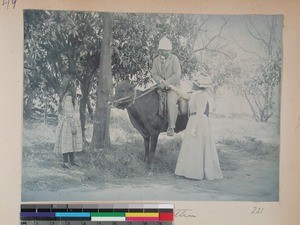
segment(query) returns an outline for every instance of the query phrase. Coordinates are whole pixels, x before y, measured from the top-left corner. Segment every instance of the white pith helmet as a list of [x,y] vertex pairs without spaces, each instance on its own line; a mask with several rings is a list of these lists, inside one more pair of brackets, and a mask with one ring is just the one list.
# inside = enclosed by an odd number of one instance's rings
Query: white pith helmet
[[161,50],[172,50],[172,46],[171,42],[167,37],[163,37],[159,42],[159,44],[158,49]]

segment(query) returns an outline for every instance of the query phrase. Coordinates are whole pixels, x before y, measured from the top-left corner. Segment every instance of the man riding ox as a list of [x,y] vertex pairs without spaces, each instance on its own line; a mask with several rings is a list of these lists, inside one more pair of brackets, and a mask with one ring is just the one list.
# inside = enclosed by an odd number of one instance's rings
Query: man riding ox
[[178,114],[178,108],[177,104],[181,100],[179,95],[173,90],[168,87],[168,83],[174,86],[178,86],[181,78],[181,68],[179,60],[177,56],[171,53],[172,45],[170,41],[167,37],[163,37],[159,42],[158,51],[159,49],[159,55],[154,59],[152,69],[152,76],[153,78],[159,86],[162,91],[167,93],[167,103],[168,121],[168,125],[167,136],[174,136],[174,130]]

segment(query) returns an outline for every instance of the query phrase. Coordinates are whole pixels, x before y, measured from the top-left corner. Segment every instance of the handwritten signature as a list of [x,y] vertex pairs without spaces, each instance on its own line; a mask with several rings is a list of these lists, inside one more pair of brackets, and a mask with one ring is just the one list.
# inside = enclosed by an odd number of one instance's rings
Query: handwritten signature
[[2,6],[5,6],[5,4],[8,10],[9,7],[11,3],[13,6],[13,8],[14,10],[17,2],[17,0],[2,0]]
[[193,210],[189,209],[176,209],[174,216],[177,217],[186,217],[184,218],[191,217],[196,217],[191,211]]

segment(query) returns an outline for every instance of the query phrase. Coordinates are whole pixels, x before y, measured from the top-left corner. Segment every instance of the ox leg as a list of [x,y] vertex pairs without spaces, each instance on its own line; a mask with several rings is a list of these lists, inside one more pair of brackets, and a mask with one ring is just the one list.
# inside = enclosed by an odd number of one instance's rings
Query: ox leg
[[150,137],[144,137],[144,141],[145,153],[144,161],[147,162],[149,159],[149,149],[150,141]]
[[148,163],[149,168],[152,172],[153,168],[153,164],[156,148],[159,134],[153,134],[155,135],[151,135],[151,138],[150,143],[151,141],[150,147],[150,151]]

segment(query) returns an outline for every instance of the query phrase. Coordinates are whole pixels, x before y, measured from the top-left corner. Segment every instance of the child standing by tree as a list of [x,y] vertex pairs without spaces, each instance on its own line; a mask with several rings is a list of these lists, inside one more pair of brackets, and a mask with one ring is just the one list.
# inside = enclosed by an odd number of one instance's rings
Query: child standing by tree
[[62,168],[69,168],[68,162],[72,166],[78,166],[74,160],[75,156],[75,152],[79,152],[82,151],[82,134],[80,122],[79,117],[79,113],[78,106],[76,98],[76,88],[74,83],[72,83],[67,85],[66,91],[62,98],[61,104],[62,110],[62,115],[59,122],[56,133],[56,141],[54,151],[63,155],[63,159]]

